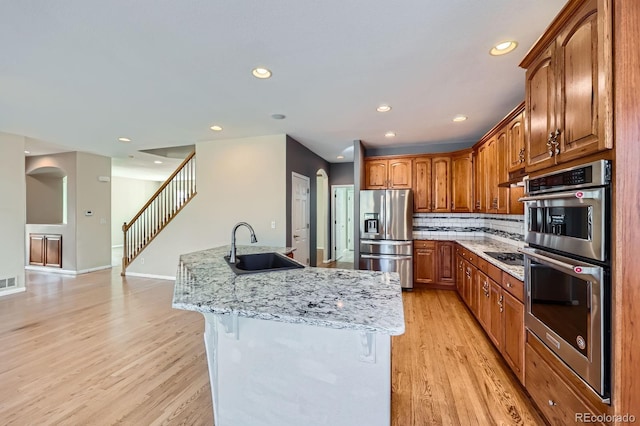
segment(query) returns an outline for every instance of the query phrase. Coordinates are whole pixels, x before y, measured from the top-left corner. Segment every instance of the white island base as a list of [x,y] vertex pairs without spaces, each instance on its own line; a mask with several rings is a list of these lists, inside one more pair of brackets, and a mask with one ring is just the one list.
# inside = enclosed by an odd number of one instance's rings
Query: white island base
[[205,317],[205,339],[213,402],[215,426],[351,426],[356,425],[381,426],[390,424],[391,373],[390,368],[390,335],[351,329],[340,329],[242,317],[231,314],[202,313]]

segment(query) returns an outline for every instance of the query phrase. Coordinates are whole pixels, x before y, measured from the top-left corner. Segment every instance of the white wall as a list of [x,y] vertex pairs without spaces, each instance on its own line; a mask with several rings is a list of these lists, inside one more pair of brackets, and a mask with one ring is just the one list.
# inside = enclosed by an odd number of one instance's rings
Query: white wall
[[111,185],[111,218],[112,222],[111,229],[111,238],[113,246],[121,246],[123,243],[123,234],[122,227],[123,223],[130,221],[134,216],[157,190],[163,182],[148,180],[136,179],[112,176]]
[[[175,277],[179,255],[208,248],[230,244],[232,227],[238,222],[245,221],[253,225],[260,246],[284,246],[286,242],[286,136],[284,134],[249,138],[220,140],[198,143],[196,147],[197,195],[153,241],[128,268],[128,272]],[[244,227],[237,231],[237,244],[249,244],[249,233]],[[271,221],[276,222],[276,229],[271,229]]]
[[[111,158],[77,151],[76,215],[76,224],[77,270],[82,271],[94,268],[111,266],[111,182],[98,181],[99,176],[111,177]],[[86,211],[91,211],[93,215],[87,216]]]
[[24,237],[25,229],[26,207],[25,163],[24,154],[25,142],[23,137],[0,132],[0,234],[2,238],[2,244],[0,244],[0,279],[17,277],[17,286],[24,288],[24,262],[25,242]]

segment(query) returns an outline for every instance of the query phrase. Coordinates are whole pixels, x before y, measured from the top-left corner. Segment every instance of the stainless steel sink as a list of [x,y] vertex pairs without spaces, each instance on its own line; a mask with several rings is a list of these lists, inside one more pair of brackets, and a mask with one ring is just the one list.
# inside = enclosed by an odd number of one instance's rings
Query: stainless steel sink
[[268,253],[264,253],[240,255],[236,256],[237,260],[236,263],[229,263],[229,256],[224,257],[232,271],[238,275],[243,274],[247,274],[285,270],[303,268],[305,266],[281,254],[273,252]]

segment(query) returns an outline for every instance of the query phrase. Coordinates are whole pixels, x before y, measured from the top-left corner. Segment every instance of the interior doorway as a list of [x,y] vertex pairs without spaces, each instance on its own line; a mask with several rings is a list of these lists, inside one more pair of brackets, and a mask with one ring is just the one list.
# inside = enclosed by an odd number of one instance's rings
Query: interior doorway
[[336,262],[347,263],[353,263],[354,245],[354,185],[332,185],[332,218],[331,222],[333,225],[333,250],[332,257]]
[[292,247],[296,249],[293,253],[294,259],[306,265],[309,265],[310,255],[310,244],[309,231],[310,217],[309,206],[310,178],[292,171],[292,203],[291,205]]

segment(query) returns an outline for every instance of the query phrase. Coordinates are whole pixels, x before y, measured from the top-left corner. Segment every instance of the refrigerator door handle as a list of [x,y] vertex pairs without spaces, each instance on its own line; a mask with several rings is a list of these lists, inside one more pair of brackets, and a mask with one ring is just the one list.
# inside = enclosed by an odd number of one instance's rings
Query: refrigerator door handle
[[389,245],[396,246],[411,245],[413,241],[404,241],[382,240],[368,240],[362,239],[361,242],[362,244],[381,245]]
[[411,260],[413,256],[407,255],[379,255],[361,254],[361,258],[364,259],[375,259],[394,260]]

